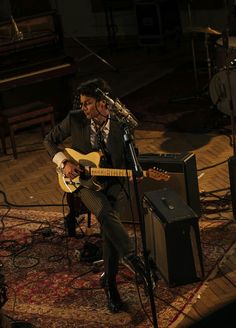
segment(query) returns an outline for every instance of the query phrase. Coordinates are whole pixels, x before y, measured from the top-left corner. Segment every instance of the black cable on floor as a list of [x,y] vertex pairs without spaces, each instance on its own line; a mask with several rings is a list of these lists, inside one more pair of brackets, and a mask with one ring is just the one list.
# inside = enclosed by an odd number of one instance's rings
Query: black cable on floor
[[209,165],[209,166],[198,169],[197,168],[197,172],[199,172],[205,170],[210,169],[223,164],[229,161],[227,160],[229,159],[225,160],[221,162],[211,165]]
[[[10,203],[7,199],[6,195],[4,191],[0,190],[0,194],[4,195],[3,196],[3,197],[5,204],[5,206],[16,207],[17,208],[22,208],[26,207],[30,208],[37,207],[61,207],[65,205],[61,204],[42,204],[44,205],[26,204],[22,205]],[[4,205],[0,204],[0,206],[4,206]]]

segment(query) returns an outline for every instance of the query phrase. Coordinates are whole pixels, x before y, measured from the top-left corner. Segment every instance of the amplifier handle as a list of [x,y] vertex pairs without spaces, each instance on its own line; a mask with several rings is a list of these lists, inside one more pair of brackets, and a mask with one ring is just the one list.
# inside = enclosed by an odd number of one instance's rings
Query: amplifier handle
[[175,208],[174,204],[165,197],[161,197],[161,200],[166,207],[170,210],[174,210]]

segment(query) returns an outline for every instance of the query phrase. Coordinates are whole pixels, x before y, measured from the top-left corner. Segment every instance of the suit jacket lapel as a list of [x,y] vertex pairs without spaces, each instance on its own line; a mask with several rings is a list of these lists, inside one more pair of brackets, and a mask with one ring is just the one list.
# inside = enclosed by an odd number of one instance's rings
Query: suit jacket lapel
[[87,150],[88,148],[88,152],[92,151],[92,148],[90,140],[90,121],[87,121],[87,123],[84,127],[83,132],[83,139],[81,140],[84,140],[84,145]]
[[121,140],[123,137],[120,127],[118,123],[112,119],[111,118],[110,125],[110,132],[108,137],[107,148],[110,154],[111,154],[112,162],[114,167],[121,167],[121,165],[123,161],[123,154],[124,156],[123,147],[123,142],[121,142]]

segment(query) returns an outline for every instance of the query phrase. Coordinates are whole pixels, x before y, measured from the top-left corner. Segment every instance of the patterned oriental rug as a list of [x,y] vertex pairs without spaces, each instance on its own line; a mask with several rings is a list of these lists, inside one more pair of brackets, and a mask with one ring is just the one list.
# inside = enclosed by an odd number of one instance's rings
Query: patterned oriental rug
[[[12,209],[0,209],[1,218],[0,231],[1,235],[0,246],[0,253],[7,290],[7,300],[3,308],[4,314],[16,320],[26,321],[40,328],[106,327],[116,328],[121,327],[153,327],[148,317],[152,318],[149,298],[145,294],[142,287],[137,288],[133,274],[126,268],[121,266],[118,278],[119,290],[125,305],[124,311],[113,315],[107,310],[104,292],[100,287],[99,282],[100,272],[96,272],[95,268],[90,262],[81,260],[85,243],[89,241],[99,249],[101,242],[99,238],[86,236],[79,238],[81,231],[86,229],[86,220],[80,224],[78,231],[78,238],[71,238],[65,237],[63,218],[62,213]],[[212,271],[232,246],[236,239],[236,223],[228,220],[199,220],[206,278]],[[155,293],[155,298],[159,328],[168,327],[176,321],[182,312],[196,295],[200,295],[205,282],[199,282],[173,288],[168,287],[164,281],[159,279]],[[100,232],[94,217],[92,221],[94,231]],[[133,226],[125,224],[132,236]],[[139,231],[137,235],[139,240]]]

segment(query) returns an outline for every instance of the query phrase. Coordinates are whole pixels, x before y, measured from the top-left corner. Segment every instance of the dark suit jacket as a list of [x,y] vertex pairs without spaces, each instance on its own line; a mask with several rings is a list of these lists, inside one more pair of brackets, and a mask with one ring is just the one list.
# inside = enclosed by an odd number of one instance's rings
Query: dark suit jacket
[[[44,139],[44,144],[46,149],[52,158],[57,152],[61,151],[60,145],[66,138],[71,137],[71,148],[72,148],[82,153],[86,154],[94,150],[91,145],[90,140],[90,122],[85,116],[83,112],[78,110],[76,111],[71,111],[63,121],[54,127]],[[112,164],[114,168],[126,168],[125,153],[122,131],[117,121],[112,116],[110,124],[110,130],[107,143],[107,149],[111,156]]]

